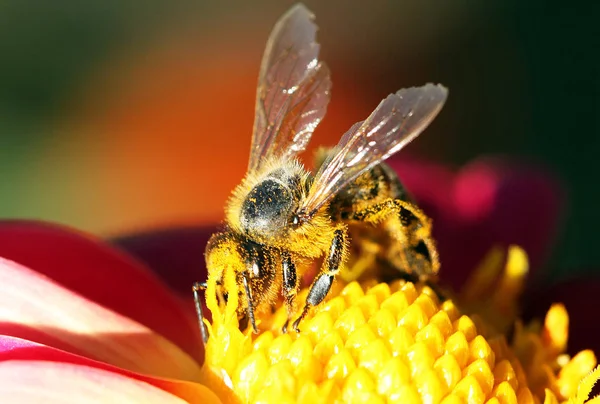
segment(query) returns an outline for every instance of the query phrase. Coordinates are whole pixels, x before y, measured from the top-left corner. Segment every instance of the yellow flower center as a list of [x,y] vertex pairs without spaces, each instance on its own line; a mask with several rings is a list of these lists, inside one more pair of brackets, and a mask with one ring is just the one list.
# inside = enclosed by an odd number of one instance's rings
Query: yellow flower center
[[[204,367],[205,382],[219,387],[222,399],[229,402],[296,403],[368,402],[373,403],[557,403],[561,402],[582,403],[587,399],[600,371],[590,374],[596,365],[596,359],[592,351],[583,351],[571,359],[564,354],[568,322],[567,312],[561,304],[551,307],[543,326],[516,324],[512,343],[508,343],[504,334],[485,328],[485,320],[463,314],[451,300],[441,301],[428,286],[399,281],[390,284],[373,282],[336,284],[330,298],[301,324],[301,332],[281,334],[280,330],[286,318],[285,308],[280,307],[273,315],[264,316],[259,335],[240,331],[236,315],[237,293],[232,293],[226,307],[220,307],[214,297],[214,282],[208,281],[207,304],[213,315],[213,324],[208,324],[210,334]],[[522,255],[512,250],[504,270],[514,275],[516,258],[526,265]],[[235,279],[224,279],[228,290],[236,290]],[[307,289],[299,293],[299,301],[305,300]]]

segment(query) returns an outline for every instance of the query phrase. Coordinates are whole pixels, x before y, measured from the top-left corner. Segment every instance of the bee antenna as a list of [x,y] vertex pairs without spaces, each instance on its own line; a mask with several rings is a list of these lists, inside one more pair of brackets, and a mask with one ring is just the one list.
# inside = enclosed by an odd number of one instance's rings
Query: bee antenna
[[200,301],[200,296],[199,291],[205,291],[207,287],[206,282],[195,282],[193,286],[193,291],[195,307],[197,313],[199,325],[200,330],[204,345],[208,342],[208,332],[204,323],[204,318],[202,305]]

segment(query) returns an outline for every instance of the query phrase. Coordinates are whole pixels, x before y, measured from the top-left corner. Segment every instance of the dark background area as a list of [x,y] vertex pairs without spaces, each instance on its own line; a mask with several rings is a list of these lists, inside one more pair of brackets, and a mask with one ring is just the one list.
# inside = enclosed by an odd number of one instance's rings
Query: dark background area
[[[293,3],[288,1],[222,2],[217,5],[199,1],[81,1],[5,1],[0,4],[0,216],[5,217],[29,217],[62,222],[103,236],[162,226],[211,222],[220,218],[220,209],[228,193],[243,175],[250,138],[256,77],[264,43],[276,19]],[[331,67],[334,86],[330,114],[316,135],[314,143],[332,144],[351,123],[364,118],[384,95],[403,87],[435,81],[450,87],[450,100],[428,132],[408,148],[412,154],[457,168],[481,155],[503,155],[544,166],[565,187],[567,199],[560,234],[549,266],[558,277],[600,269],[598,241],[600,197],[597,162],[600,149],[600,71],[597,60],[600,49],[600,7],[597,2],[519,1],[405,1],[369,2],[356,1],[304,2],[317,16],[323,58]]]

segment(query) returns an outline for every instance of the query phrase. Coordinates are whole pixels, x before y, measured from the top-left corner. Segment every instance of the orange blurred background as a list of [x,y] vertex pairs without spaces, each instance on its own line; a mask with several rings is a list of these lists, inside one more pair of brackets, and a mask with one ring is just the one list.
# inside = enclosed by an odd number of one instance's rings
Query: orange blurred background
[[[29,217],[61,222],[105,236],[166,226],[203,224],[221,219],[224,200],[245,173],[253,118],[256,79],[265,42],[274,22],[293,2],[267,0],[252,2],[129,2],[115,1],[78,3],[64,0],[51,3],[8,2],[0,7],[0,44],[5,62],[0,68],[0,86],[5,94],[0,97],[0,169],[0,214],[4,217]],[[585,116],[585,108],[553,102],[551,96],[559,92],[559,100],[578,99],[577,78],[557,74],[572,66],[568,55],[558,56],[554,49],[580,49],[567,37],[557,43],[553,26],[559,20],[578,29],[582,16],[562,13],[548,5],[546,12],[514,2],[441,2],[416,0],[365,2],[357,1],[304,2],[316,14],[322,58],[330,65],[333,79],[332,100],[327,117],[316,132],[311,146],[334,144],[353,122],[364,119],[384,96],[403,87],[439,81],[450,88],[450,99],[438,118],[406,151],[456,167],[483,153],[526,155],[553,168],[571,188],[573,206],[560,258],[565,265],[597,263],[599,257],[583,227],[595,213],[599,194],[587,195],[580,176],[588,172],[592,154],[598,151],[597,126],[580,117],[576,123],[558,113]],[[577,158],[565,157],[564,134],[573,124],[593,145]],[[580,67],[578,72],[588,81],[594,74]],[[582,35],[564,29],[561,35]],[[579,41],[582,53],[590,44]]]

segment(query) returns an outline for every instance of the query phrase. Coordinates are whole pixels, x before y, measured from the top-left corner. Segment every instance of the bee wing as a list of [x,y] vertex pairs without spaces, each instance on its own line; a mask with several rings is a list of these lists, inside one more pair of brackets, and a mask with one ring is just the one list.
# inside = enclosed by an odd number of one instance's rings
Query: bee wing
[[274,156],[290,158],[304,150],[314,130],[325,114],[329,102],[331,82],[327,66],[318,60],[320,46],[316,41],[317,26],[314,22],[314,16],[303,4],[297,4],[282,16],[275,25],[268,40],[260,68],[255,109],[255,117],[248,171],[257,170],[266,157]]
[[301,214],[311,216],[336,193],[363,173],[397,152],[421,133],[435,117],[441,109],[447,97],[448,90],[440,85],[428,84],[422,87],[403,89],[385,98],[365,121],[354,124],[343,136],[331,155],[321,166],[316,175],[310,190],[300,209]]

